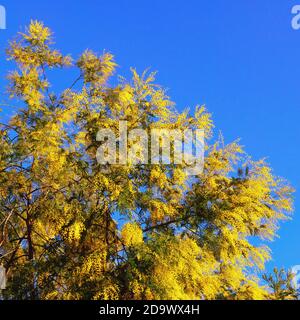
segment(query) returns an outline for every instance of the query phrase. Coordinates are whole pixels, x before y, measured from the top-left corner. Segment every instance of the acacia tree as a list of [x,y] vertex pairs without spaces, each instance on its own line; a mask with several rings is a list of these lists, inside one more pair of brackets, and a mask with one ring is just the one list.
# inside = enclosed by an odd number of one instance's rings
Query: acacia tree
[[295,275],[290,271],[286,271],[283,269],[278,270],[277,268],[274,268],[273,273],[268,275],[269,274],[264,274],[262,278],[268,285],[270,289],[270,298],[273,300],[296,300],[300,298],[300,294],[299,289],[296,288],[293,282]]
[[[257,274],[271,255],[265,241],[274,238],[280,220],[286,219],[292,210],[291,188],[285,181],[274,176],[269,166],[263,161],[252,161],[237,142],[225,145],[222,139],[213,142],[213,124],[210,115],[204,107],[197,107],[194,117],[187,110],[179,114],[163,88],[155,84],[154,73],[140,75],[133,69],[130,81],[122,78],[114,85],[108,82],[117,67],[110,53],[99,56],[87,49],[76,62],[54,49],[51,31],[40,22],[33,23],[11,43],[7,51],[8,59],[16,63],[17,69],[8,75],[11,100],[18,106],[8,123],[1,123],[0,182],[0,232],[1,261],[7,270],[8,286],[4,292],[5,298],[22,299],[267,299],[271,296],[266,287],[260,285]],[[96,151],[99,146],[96,137],[99,128],[110,128],[118,135],[119,120],[126,120],[129,128],[205,129],[206,157],[203,171],[191,179],[184,174],[187,164],[177,165],[150,164],[102,165],[96,161]],[[51,87],[49,77],[52,69],[77,68],[79,77],[61,93]]]

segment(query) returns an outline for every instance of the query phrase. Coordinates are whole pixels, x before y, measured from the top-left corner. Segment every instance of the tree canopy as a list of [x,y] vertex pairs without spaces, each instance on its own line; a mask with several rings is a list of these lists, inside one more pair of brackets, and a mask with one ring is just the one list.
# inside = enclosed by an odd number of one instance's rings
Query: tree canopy
[[[228,144],[214,135],[212,118],[204,106],[197,107],[194,116],[187,110],[179,113],[163,88],[155,83],[155,73],[138,74],[133,68],[131,79],[113,77],[117,66],[111,53],[99,55],[87,49],[76,61],[53,48],[52,32],[40,22],[34,21],[11,42],[7,51],[8,59],[15,63],[16,70],[8,74],[9,92],[14,116],[0,126],[1,151],[0,160],[0,258],[7,271],[7,288],[3,293],[5,298],[20,299],[272,299],[275,295],[260,280],[259,275],[271,254],[266,242],[274,239],[280,221],[288,218],[293,209],[292,196],[293,190],[285,180],[275,176],[265,160],[254,161],[237,141]],[[96,154],[99,144],[96,137],[99,128],[111,128],[118,136],[118,122],[126,120],[129,128],[205,129],[205,169],[193,178],[186,176],[186,164],[147,164],[105,165],[97,163]],[[55,87],[55,77],[64,76],[67,68],[77,70],[78,78],[60,93]]]

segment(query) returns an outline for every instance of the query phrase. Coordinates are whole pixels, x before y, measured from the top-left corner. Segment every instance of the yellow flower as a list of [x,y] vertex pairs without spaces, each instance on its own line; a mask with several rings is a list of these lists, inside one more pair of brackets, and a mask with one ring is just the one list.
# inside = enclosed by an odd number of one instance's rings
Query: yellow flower
[[122,239],[125,245],[128,246],[132,246],[137,245],[143,242],[143,234],[142,230],[138,224],[136,223],[126,223],[123,227],[121,233]]

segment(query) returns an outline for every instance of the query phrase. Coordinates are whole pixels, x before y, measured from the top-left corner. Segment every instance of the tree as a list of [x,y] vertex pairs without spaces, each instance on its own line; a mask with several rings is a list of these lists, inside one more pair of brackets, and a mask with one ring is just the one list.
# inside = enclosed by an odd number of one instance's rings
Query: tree
[[267,282],[268,285],[271,290],[270,297],[273,300],[297,300],[299,297],[299,293],[297,289],[293,284],[293,280],[295,275],[290,271],[286,271],[283,269],[278,270],[277,268],[274,268],[273,273],[268,275],[266,274],[263,275],[263,280]]
[[[262,268],[271,255],[264,241],[274,239],[280,220],[287,219],[292,209],[292,188],[283,180],[274,176],[271,169],[263,160],[253,162],[237,141],[226,145],[221,138],[213,142],[213,122],[205,107],[197,107],[195,115],[191,116],[187,110],[179,114],[163,88],[154,83],[155,74],[144,72],[141,76],[133,69],[130,81],[122,78],[114,85],[108,83],[116,68],[113,56],[107,52],[100,56],[87,49],[76,62],[54,49],[51,31],[41,23],[35,21],[11,43],[7,52],[8,58],[17,64],[17,70],[8,75],[10,96],[18,107],[9,122],[1,124],[0,183],[0,246],[4,253],[1,258],[8,275],[7,288],[4,293],[6,298],[31,299],[267,299],[269,295],[267,288],[259,284],[258,270]],[[207,143],[204,170],[192,179],[185,174],[188,164],[174,165],[152,164],[101,165],[95,160],[99,144],[96,138],[99,128],[111,128],[118,137],[119,120],[126,120],[129,128],[204,129]],[[78,71],[79,75],[70,87],[60,92],[50,85],[49,74],[56,68],[67,74],[67,67]],[[253,245],[253,238],[261,239],[261,245]]]

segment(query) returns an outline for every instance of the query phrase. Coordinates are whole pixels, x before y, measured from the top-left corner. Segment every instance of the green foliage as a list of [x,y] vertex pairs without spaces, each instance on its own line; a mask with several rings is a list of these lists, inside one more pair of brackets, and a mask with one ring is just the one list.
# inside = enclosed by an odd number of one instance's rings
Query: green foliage
[[268,285],[271,290],[271,299],[276,300],[297,300],[299,297],[299,293],[293,284],[293,280],[295,275],[290,271],[286,271],[283,269],[278,270],[277,268],[274,268],[273,272],[274,273],[269,275],[265,274],[263,276],[263,280],[267,282]]

